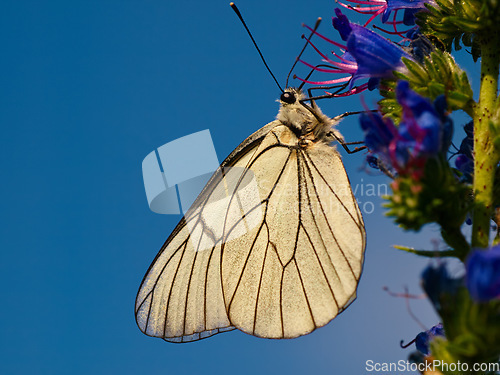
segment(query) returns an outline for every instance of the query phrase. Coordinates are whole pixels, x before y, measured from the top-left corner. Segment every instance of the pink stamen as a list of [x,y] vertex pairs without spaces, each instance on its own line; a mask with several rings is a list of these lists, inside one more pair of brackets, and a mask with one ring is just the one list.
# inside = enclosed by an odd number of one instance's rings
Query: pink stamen
[[409,32],[408,31],[412,30],[411,28],[407,30],[403,31],[391,31],[383,29],[375,25],[373,27],[378,30],[382,31],[390,35],[397,35],[403,38],[405,33]]
[[320,72],[333,73],[341,73],[345,74],[347,72],[337,69],[328,69],[324,68],[316,67],[302,60],[299,60],[300,62],[313,69]]
[[397,32],[396,22],[396,18],[398,11],[398,9],[397,9],[394,11],[393,22],[394,31]]
[[357,94],[364,91],[368,88],[368,84],[366,83],[365,83],[361,85],[353,88],[350,90],[344,93],[340,94],[333,94],[329,92],[325,91],[327,95],[330,95],[334,97],[343,97],[352,95]]
[[331,53],[345,64],[344,66],[352,66],[352,68],[356,68],[357,70],[358,64],[354,61],[348,60],[332,51]]
[[331,51],[332,54],[336,57],[343,61],[349,61],[345,59],[341,56],[336,53],[334,52],[336,51]]
[[354,73],[357,71],[358,65],[355,63],[346,64],[332,61],[330,59],[329,63],[335,66],[344,70],[344,72],[349,73]]
[[310,81],[302,79],[298,77],[296,78],[303,82],[310,84],[319,85],[334,84],[346,82],[350,80],[351,79],[350,75],[349,77],[340,78],[335,80],[325,81]]
[[[376,5],[377,3],[382,4],[386,4],[386,0],[374,0],[370,1],[356,0],[349,0],[349,1],[357,4],[370,5]],[[337,3],[342,4],[340,1]]]
[[376,11],[380,10],[382,8],[353,8],[351,9],[361,14],[373,14],[375,10]]
[[363,26],[365,27],[374,19],[380,14],[384,12],[384,11],[387,7],[388,6],[384,7],[379,10],[372,15],[369,19]]
[[[346,46],[345,46],[327,38],[320,34],[315,31],[307,25],[302,25],[319,37],[328,42],[340,48],[345,49],[346,49]],[[312,44],[309,40],[309,42],[312,46]]]
[[315,50],[323,59],[324,61],[333,65],[337,66],[338,63],[335,62],[331,60],[325,55],[309,40],[306,41],[315,49]]
[[389,155],[393,165],[399,173],[400,171],[401,173],[402,169],[398,162],[396,154],[397,141],[399,140],[399,135],[397,135],[390,143],[388,147]]
[[388,287],[384,287],[383,290],[387,292],[390,296],[399,298],[418,299],[423,299],[427,297],[424,294],[420,295],[409,294],[408,292],[402,293],[398,293],[390,291]]
[[355,11],[358,13],[363,14],[369,14],[373,13],[373,11],[379,10],[379,9],[384,6],[366,7],[356,6],[346,5],[339,2],[339,4],[347,9]]
[[342,63],[336,62],[330,59],[325,55],[309,40],[307,41],[323,59],[323,61],[324,61],[334,66],[342,69],[347,73],[354,73],[356,72],[358,67],[357,63],[350,61],[347,60],[341,57],[339,57],[342,61],[345,61],[349,63],[345,64],[347,63]]
[[399,25],[405,23],[402,21],[388,21],[384,24],[393,25]]

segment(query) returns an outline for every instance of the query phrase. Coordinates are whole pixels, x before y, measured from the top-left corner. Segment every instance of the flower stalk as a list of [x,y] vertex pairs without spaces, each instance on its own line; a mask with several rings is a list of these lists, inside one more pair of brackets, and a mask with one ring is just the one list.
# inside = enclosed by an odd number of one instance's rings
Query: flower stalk
[[493,134],[494,129],[489,122],[495,112],[497,93],[500,58],[500,37],[496,34],[490,34],[481,39],[481,82],[479,100],[474,115],[474,175],[473,188],[475,196],[475,203],[473,216],[472,247],[488,247],[490,226],[493,209],[493,195],[496,167],[500,159],[500,155],[493,145],[493,140],[497,134]]
[[[368,111],[360,116],[360,124],[365,136],[365,144],[368,150],[367,164],[392,178],[391,194],[385,196],[387,212],[402,229],[419,232],[424,225],[438,225],[445,250],[418,250],[404,246],[395,246],[401,250],[429,258],[455,257],[464,263],[464,272],[462,276],[448,271],[445,260],[439,260],[436,267],[431,264],[422,275],[422,286],[442,322],[420,333],[413,342],[418,350],[409,357],[427,361],[433,359],[442,361],[439,370],[444,375],[472,373],[485,374],[485,369],[472,369],[473,364],[499,363],[500,357],[500,99],[498,95],[500,64],[500,2],[491,0],[341,0],[353,2],[356,6],[340,4],[345,8],[372,15],[365,25],[378,16],[396,29],[392,35],[403,36],[396,30],[398,25],[410,23],[396,19],[397,10],[405,10],[406,21],[416,15],[419,28],[412,28],[397,45],[350,21],[337,9],[332,23],[345,43],[344,53],[340,64],[321,54],[332,69],[314,69],[323,73],[346,73],[343,96],[377,88],[381,96],[378,112]],[[459,67],[451,52],[453,46],[458,50],[461,44],[468,47],[474,61],[481,59],[481,75],[478,102],[474,102],[474,94],[466,72]],[[463,110],[473,120],[460,125],[461,142],[456,147],[452,141],[455,126],[450,115],[457,110]],[[469,369],[453,371],[446,366],[460,362],[467,364]],[[490,242],[492,222],[496,223],[496,237]],[[369,81],[353,88],[358,78]],[[472,224],[472,235],[468,237],[466,228]],[[339,83],[334,80],[309,84]],[[391,11],[394,15],[393,21],[387,22]]]

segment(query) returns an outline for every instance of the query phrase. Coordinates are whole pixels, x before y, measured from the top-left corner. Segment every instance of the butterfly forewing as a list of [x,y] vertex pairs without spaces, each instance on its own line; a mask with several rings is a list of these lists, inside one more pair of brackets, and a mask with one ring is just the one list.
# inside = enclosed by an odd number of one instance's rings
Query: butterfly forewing
[[[160,337],[173,342],[183,342],[197,340],[221,332],[233,329],[228,319],[224,302],[220,275],[222,232],[227,214],[241,218],[243,208],[248,208],[251,202],[240,202],[250,196],[255,201],[255,193],[252,189],[254,181],[247,177],[251,174],[246,167],[268,130],[275,126],[273,122],[247,138],[222,164],[212,177],[189,210],[165,243],[144,277],[136,299],[136,316],[137,324],[144,333],[151,336]],[[259,213],[253,209],[244,221],[248,228],[260,221]],[[228,207],[231,198],[242,207],[234,204]],[[234,194],[237,185],[240,189],[239,194]]]

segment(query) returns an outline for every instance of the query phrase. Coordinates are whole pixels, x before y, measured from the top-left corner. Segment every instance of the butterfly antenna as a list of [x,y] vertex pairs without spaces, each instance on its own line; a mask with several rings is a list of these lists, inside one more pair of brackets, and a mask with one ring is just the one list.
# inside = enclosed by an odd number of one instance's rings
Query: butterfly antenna
[[288,84],[289,78],[300,58],[304,52],[306,48],[309,43],[309,41],[315,33],[320,24],[322,20],[321,16],[320,18],[318,18],[312,31],[304,46],[299,54],[296,58],[296,59],[287,76],[286,83],[285,87],[288,87]]
[[230,5],[242,23],[251,39],[259,54],[265,66],[279,88],[283,93],[283,90],[268,65],[264,58],[264,57],[259,48],[251,33],[244,20],[239,10],[236,5],[232,2],[231,1]]

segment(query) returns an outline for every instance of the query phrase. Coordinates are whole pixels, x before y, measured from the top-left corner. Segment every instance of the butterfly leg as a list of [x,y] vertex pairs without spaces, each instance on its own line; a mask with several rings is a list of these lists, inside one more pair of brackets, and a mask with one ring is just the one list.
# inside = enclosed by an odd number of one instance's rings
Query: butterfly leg
[[348,154],[351,154],[359,152],[368,148],[366,146],[356,147],[352,150],[347,146],[353,145],[364,144],[364,142],[363,141],[353,142],[346,142],[342,139],[337,136],[334,132],[332,132],[328,134],[332,136],[339,142],[339,143],[344,149]]

